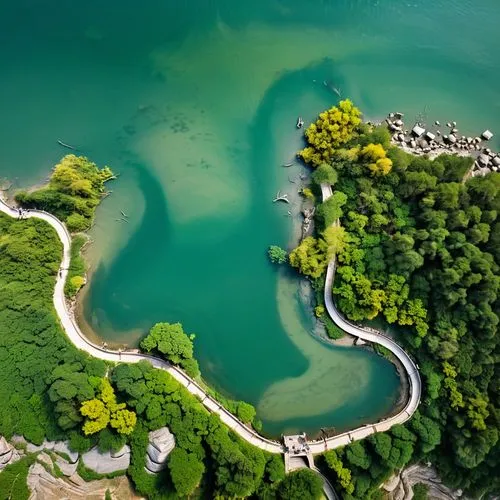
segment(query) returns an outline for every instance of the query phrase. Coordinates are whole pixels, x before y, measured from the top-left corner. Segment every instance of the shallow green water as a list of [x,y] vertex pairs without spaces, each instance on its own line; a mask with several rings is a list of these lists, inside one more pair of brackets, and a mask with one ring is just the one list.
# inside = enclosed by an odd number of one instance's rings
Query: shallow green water
[[[55,139],[77,145],[96,162],[109,164],[122,175],[99,210],[91,257],[96,271],[85,305],[85,316],[103,338],[134,344],[155,321],[182,321],[187,331],[196,333],[196,352],[206,379],[229,395],[256,403],[266,432],[276,435],[289,430],[315,431],[320,427],[348,427],[380,417],[392,407],[399,384],[393,366],[363,350],[326,347],[310,335],[312,321],[299,302],[297,280],[269,266],[264,252],[270,243],[289,245],[293,225],[285,207],[270,203],[277,189],[292,191],[288,176],[298,177],[301,168],[282,169],[302,143],[293,123],[300,113],[307,121],[336,99],[321,83],[327,79],[349,96],[372,118],[397,109],[411,117],[425,110],[431,120],[456,120],[464,133],[478,133],[488,127],[500,136],[499,68],[496,63],[500,40],[497,35],[500,7],[494,0],[325,1],[193,1],[189,3],[151,1],[139,8],[136,1],[72,4],[20,2],[0,5],[1,102],[3,119],[0,123],[0,176],[16,177],[18,186],[40,181],[63,153]],[[120,209],[130,214],[130,224],[118,223]]]

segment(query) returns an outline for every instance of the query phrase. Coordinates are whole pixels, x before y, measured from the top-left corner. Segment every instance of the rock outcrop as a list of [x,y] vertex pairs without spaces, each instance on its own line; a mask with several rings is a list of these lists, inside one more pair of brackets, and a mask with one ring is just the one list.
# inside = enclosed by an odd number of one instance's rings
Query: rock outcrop
[[382,487],[387,493],[387,497],[391,500],[411,500],[413,497],[413,486],[419,483],[425,484],[429,489],[428,497],[433,499],[440,500],[465,500],[461,490],[454,491],[442,484],[441,480],[434,469],[417,464],[410,467],[391,477]]
[[4,437],[0,437],[0,471],[8,465],[13,463],[17,461],[21,458],[21,454],[16,448],[6,441]]
[[27,480],[27,483],[31,491],[30,500],[59,500],[63,499],[80,500],[102,500],[105,496],[108,490],[113,499],[126,500],[136,500],[142,498],[135,495],[126,476],[110,479],[103,479],[94,481],[86,482],[77,474],[72,475],[69,479],[61,478],[57,478],[52,475],[39,463],[35,463],[30,468]]
[[99,474],[106,474],[126,470],[130,464],[130,449],[128,445],[124,445],[118,452],[112,452],[100,453],[97,447],[82,455],[81,459],[86,467]]
[[[58,454],[62,454],[66,457],[68,457],[68,463],[73,464],[77,462],[79,457],[79,453],[71,451],[68,441],[49,441],[45,440],[41,445],[35,445],[31,443],[27,443],[26,448],[29,453],[34,453],[42,451],[52,451]],[[16,442],[22,442],[18,437]]]
[[145,470],[150,473],[157,473],[166,467],[168,456],[175,446],[175,439],[167,427],[164,427],[149,433],[149,443],[147,450]]

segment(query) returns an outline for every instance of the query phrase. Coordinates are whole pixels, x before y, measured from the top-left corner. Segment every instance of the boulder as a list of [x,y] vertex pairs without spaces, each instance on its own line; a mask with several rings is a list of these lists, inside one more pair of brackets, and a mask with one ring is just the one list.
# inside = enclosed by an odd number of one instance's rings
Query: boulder
[[482,134],[482,138],[485,140],[489,140],[493,137],[493,133],[491,131],[487,130],[485,130]]
[[147,472],[156,473],[165,468],[168,456],[175,446],[175,439],[167,427],[164,427],[149,433],[149,444],[147,448],[146,465],[145,467]]
[[8,465],[13,463],[17,461],[21,458],[21,454],[16,448],[6,441],[3,435],[0,439],[0,471]]
[[425,129],[421,127],[418,124],[413,127],[412,132],[416,137],[420,137],[425,133]]
[[82,455],[81,459],[82,459],[85,466],[97,473],[102,474],[106,474],[126,470],[130,464],[130,449],[126,444],[122,449],[112,454],[111,452],[101,453],[97,447]]
[[488,155],[484,154],[480,154],[478,158],[478,162],[485,166],[488,165],[490,159]]
[[30,453],[35,453],[39,452],[43,450],[53,450],[55,443],[50,441],[44,440],[42,444],[40,445],[36,445],[32,443],[28,442],[27,445],[27,451]]

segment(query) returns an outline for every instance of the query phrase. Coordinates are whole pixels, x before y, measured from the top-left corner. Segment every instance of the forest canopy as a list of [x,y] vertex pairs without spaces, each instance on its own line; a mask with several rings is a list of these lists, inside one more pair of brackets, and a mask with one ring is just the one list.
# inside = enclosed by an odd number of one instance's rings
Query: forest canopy
[[[473,159],[444,154],[433,160],[410,155],[390,144],[390,135],[385,127],[361,123],[359,111],[344,101],[324,114],[306,132],[307,146],[299,155],[316,170],[312,175],[313,183],[335,184],[333,201],[320,204],[317,210],[317,224],[320,231],[337,222],[345,229],[344,244],[337,248],[336,278],[332,292],[337,306],[352,321],[365,322],[377,318],[386,329],[390,324],[398,338],[418,361],[424,384],[424,391],[420,409],[406,425],[327,454],[325,463],[346,498],[369,498],[377,495],[378,485],[395,470],[412,461],[431,460],[447,483],[476,495],[500,490],[500,446],[500,371],[499,366],[500,344],[498,332],[500,309],[500,223],[497,218],[500,207],[500,173],[491,173],[483,177],[467,178]],[[319,236],[307,238],[290,255],[290,263],[318,282],[330,260]]]
[[[82,453],[97,445],[101,451],[118,450],[127,442],[131,448],[131,464],[127,472],[138,492],[151,498],[187,496],[199,487],[206,497],[224,496],[275,495],[284,477],[284,465],[281,457],[269,455],[241,440],[192,395],[165,371],[156,369],[147,363],[109,367],[102,361],[91,358],[74,348],[62,330],[52,304],[52,295],[63,249],[55,232],[46,222],[33,218],[17,221],[0,212],[0,434],[8,439],[17,433],[38,446],[45,440],[69,440],[71,449]],[[176,448],[169,461],[167,470],[154,477],[145,471],[146,449],[149,441],[148,432],[167,425],[175,436]],[[23,464],[1,473],[1,481],[10,481],[13,471],[25,482],[18,486],[24,488],[27,471]],[[241,402],[237,406],[238,415],[249,423],[256,414],[251,406]],[[175,351],[181,360],[192,354],[192,345],[184,344],[184,349]],[[20,476],[17,471],[22,465],[24,473]],[[154,331],[165,332],[162,327]]]

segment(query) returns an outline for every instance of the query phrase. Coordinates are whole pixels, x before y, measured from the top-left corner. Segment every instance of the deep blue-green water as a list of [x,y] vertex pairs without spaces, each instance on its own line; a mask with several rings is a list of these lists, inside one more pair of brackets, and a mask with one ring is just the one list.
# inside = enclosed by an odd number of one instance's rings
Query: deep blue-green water
[[[89,256],[94,274],[83,305],[83,317],[102,338],[134,345],[155,321],[181,321],[188,332],[196,332],[196,352],[205,378],[228,395],[254,402],[269,434],[334,426],[341,429],[374,420],[389,411],[397,395],[398,380],[393,366],[364,350],[328,347],[311,337],[312,320],[298,298],[298,279],[272,268],[265,255],[268,244],[292,245],[292,219],[286,216],[287,207],[270,203],[277,190],[292,192],[302,167],[281,168],[301,145],[301,136],[294,126],[298,114],[310,122],[319,111],[336,103],[337,97],[322,84],[325,79],[349,97],[372,119],[393,110],[404,111],[408,120],[424,112],[429,121],[457,121],[461,132],[474,135],[488,128],[497,133],[491,144],[500,147],[499,40],[500,5],[493,0],[408,0],[212,1],[85,2],[21,2],[0,2],[0,177],[12,178],[15,187],[44,181],[54,163],[67,152],[57,145],[57,138],[74,145],[99,164],[109,164],[121,176],[99,210]],[[117,222],[121,209],[130,215],[130,223]]]

